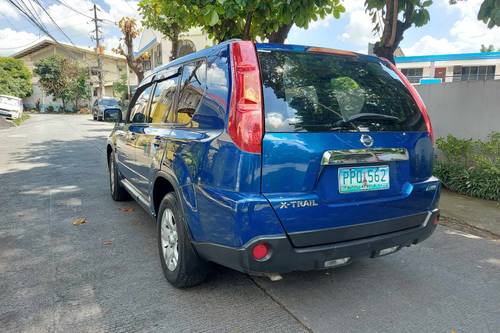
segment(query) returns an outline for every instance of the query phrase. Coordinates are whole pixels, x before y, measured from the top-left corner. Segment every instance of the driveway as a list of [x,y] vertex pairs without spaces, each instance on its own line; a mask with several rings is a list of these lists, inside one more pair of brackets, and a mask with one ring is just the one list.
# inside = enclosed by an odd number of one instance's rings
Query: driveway
[[[390,256],[364,260],[336,270],[288,274],[279,282],[250,277],[221,267],[215,267],[207,282],[190,290],[178,290],[170,286],[163,277],[157,255],[156,230],[153,222],[135,202],[115,203],[109,196],[105,149],[106,137],[113,124],[92,121],[89,116],[37,115],[19,127],[1,130],[0,167],[0,332],[263,332],[475,332],[500,332],[500,243],[442,227],[429,239],[423,243]],[[85,218],[86,224],[72,225],[78,218]]]

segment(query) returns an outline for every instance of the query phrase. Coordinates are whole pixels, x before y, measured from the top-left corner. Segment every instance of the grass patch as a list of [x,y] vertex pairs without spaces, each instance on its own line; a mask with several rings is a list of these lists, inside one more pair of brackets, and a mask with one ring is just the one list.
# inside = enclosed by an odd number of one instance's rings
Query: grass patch
[[24,112],[23,112],[21,116],[22,117],[17,118],[12,120],[13,123],[17,126],[21,125],[24,121],[28,120],[31,116],[28,114]]

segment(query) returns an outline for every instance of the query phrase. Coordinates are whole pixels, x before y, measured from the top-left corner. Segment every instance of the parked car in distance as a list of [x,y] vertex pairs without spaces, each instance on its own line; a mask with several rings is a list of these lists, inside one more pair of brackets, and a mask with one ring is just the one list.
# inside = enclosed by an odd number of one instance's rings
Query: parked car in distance
[[121,110],[120,101],[117,99],[110,97],[101,97],[103,98],[96,99],[93,104],[92,109],[92,113],[94,121],[95,120],[101,121],[107,119],[115,120],[116,122],[116,117]]
[[22,99],[14,96],[4,95],[0,95],[0,115],[11,119],[15,119],[20,118],[23,112],[23,104]]
[[416,91],[394,65],[380,58],[346,51],[295,45],[257,44],[247,41],[232,40],[180,58],[156,69],[141,82],[122,121],[117,124],[108,138],[107,154],[111,195],[117,201],[133,197],[157,222],[158,244],[161,266],[168,281],[178,287],[188,287],[201,282],[205,278],[208,262],[213,262],[250,274],[266,275],[273,279],[281,279],[281,273],[330,268],[347,264],[356,258],[379,257],[420,242],[433,234],[439,219],[438,205],[440,186],[438,179],[432,176],[433,132],[424,104]]

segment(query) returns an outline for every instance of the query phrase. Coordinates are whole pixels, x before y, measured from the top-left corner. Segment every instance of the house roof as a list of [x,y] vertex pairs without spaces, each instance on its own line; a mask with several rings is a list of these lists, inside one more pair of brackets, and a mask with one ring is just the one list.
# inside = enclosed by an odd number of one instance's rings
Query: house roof
[[[62,42],[57,42],[57,43],[53,40],[45,37],[38,40],[10,56],[16,58],[21,58],[27,55],[35,52],[52,45],[57,45],[79,52],[83,52],[88,53],[95,54],[95,49],[86,47],[73,45]],[[119,59],[124,59],[126,58],[113,52],[107,51],[105,50],[103,54],[104,57]]]
[[401,63],[424,62],[443,61],[464,60],[494,59],[500,59],[500,52],[482,52],[480,53],[472,53],[452,54],[430,55],[415,56],[411,56],[395,57],[396,63]]

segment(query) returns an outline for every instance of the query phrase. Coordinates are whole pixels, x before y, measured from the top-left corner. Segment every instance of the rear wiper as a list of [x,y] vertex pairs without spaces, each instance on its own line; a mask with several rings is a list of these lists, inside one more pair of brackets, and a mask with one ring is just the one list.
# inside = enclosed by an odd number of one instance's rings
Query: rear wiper
[[387,115],[375,113],[358,113],[346,119],[342,119],[336,122],[335,125],[339,126],[340,125],[348,123],[352,123],[353,121],[362,119],[369,120],[387,120],[399,122],[400,120],[398,117]]

